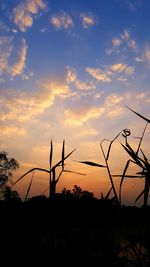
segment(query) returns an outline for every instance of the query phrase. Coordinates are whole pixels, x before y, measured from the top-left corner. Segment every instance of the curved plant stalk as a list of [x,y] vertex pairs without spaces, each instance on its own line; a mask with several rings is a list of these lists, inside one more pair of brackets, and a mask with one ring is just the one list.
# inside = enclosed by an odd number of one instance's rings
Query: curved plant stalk
[[[119,200],[117,194],[114,184],[111,173],[109,168],[108,161],[111,149],[113,143],[119,136],[121,132],[120,132],[113,140],[103,139],[100,144],[100,145],[102,152],[105,162],[105,165],[104,165],[97,163],[89,161],[76,161],[80,163],[81,163],[95,167],[103,168],[107,168],[108,173],[111,184],[111,188],[107,194],[105,198],[108,198],[111,192],[112,191],[113,191],[115,198],[118,204],[119,204]],[[104,141],[108,141],[110,142],[106,156],[104,150],[102,145]],[[104,198],[103,195],[102,193],[102,198]]]
[[102,145],[105,140],[106,142],[106,139],[103,139],[100,144],[101,149],[105,162],[108,174],[111,184],[112,190],[114,194],[114,196],[118,204],[120,205],[120,204],[117,194],[113,180],[109,166],[108,162],[111,149],[113,142],[118,138],[121,133],[121,131],[114,139],[110,141],[109,147],[106,156],[103,148],[103,145]]

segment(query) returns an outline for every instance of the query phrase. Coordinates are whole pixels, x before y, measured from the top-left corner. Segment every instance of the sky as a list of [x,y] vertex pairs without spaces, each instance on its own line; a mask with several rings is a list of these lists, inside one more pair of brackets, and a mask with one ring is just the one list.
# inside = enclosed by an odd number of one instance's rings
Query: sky
[[[150,34],[149,30],[150,20],[150,0],[55,0],[0,0],[0,139],[0,151],[6,151],[20,163],[20,168],[14,176],[14,180],[33,167],[49,168],[49,154],[50,140],[53,139],[54,149],[54,163],[61,159],[61,151],[63,139],[66,143],[66,154],[76,148],[76,150],[66,162],[66,169],[87,174],[83,176],[76,174],[64,173],[57,186],[57,193],[65,187],[71,189],[76,184],[84,189],[94,193],[95,197],[100,197],[102,191],[105,196],[110,188],[110,182],[105,169],[84,165],[75,161],[93,161],[101,164],[105,164],[100,148],[100,142],[104,139],[112,139],[121,131],[127,128],[131,130],[130,143],[135,149],[138,144],[138,139],[133,137],[141,136],[145,122],[128,110],[126,105],[149,118],[150,110]],[[124,143],[124,138],[120,135],[119,139],[115,141],[110,156],[109,162],[112,174],[121,174],[125,163],[128,158],[120,143]],[[129,179],[124,182],[123,193],[123,201],[127,204],[134,204],[134,200],[144,186],[144,180]],[[48,194],[48,175],[36,171],[30,196],[41,194]],[[24,198],[31,175],[29,175],[15,186],[18,191]],[[148,156],[149,148],[149,128],[147,128],[142,147]],[[120,178],[114,177],[114,182],[118,190]],[[131,166],[131,172],[135,171]],[[107,151],[107,144],[104,150]]]

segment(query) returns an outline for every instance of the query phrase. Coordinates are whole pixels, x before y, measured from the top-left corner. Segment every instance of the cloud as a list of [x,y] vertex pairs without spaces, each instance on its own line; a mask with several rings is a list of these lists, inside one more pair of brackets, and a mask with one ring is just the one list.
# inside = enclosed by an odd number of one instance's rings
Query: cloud
[[117,80],[123,83],[127,81],[127,78],[122,76],[121,76],[117,78]]
[[135,56],[135,61],[139,63],[144,61],[144,57],[142,56],[137,56],[136,58]]
[[68,67],[67,69],[66,78],[67,83],[69,84],[73,83],[76,88],[82,90],[86,90],[95,89],[96,87],[96,86],[92,81],[88,81],[82,82],[77,78],[77,74],[76,71]]
[[64,11],[59,11],[61,12],[57,14],[52,16],[51,17],[50,21],[53,26],[58,30],[62,29],[63,27],[66,30],[71,29],[73,26],[73,21],[71,17]]
[[135,40],[131,39],[127,42],[128,47],[129,47],[134,50],[138,49],[137,48]]
[[[114,75],[119,74],[129,75],[133,75],[135,70],[135,68],[126,64],[121,63],[118,63],[111,65],[104,68],[104,70],[103,70],[99,68],[95,68],[97,69],[87,67],[86,70],[88,73],[98,81],[107,82],[111,82]],[[123,80],[125,81],[127,80],[125,76],[124,78],[123,75],[121,78],[117,77],[117,80],[119,80],[123,82]]]
[[112,93],[112,94],[106,97],[104,105],[108,107],[112,107],[118,104],[119,104],[124,100],[125,96],[126,95],[121,95],[116,93]]
[[116,64],[114,64],[110,66],[110,67],[112,71],[122,73],[125,69],[127,65],[126,64],[118,63]]
[[99,81],[106,82],[111,82],[111,78],[109,77],[111,74],[111,72],[109,71],[104,71],[99,68],[94,68],[86,67],[86,72],[88,73],[97,80]]
[[13,47],[12,42],[12,38],[8,37],[1,36],[0,39],[0,45],[1,49],[0,54],[0,75],[1,75],[6,72],[8,71],[9,63],[9,59],[12,53]]
[[56,97],[60,97],[61,98],[66,96],[67,97],[70,91],[67,85],[59,84],[55,82],[44,82],[39,85],[39,89],[33,93],[28,93],[21,91],[13,90],[9,90],[1,92],[0,105],[0,111],[1,109],[0,115],[1,121],[5,122],[6,121],[17,121],[21,122],[24,121],[28,121],[43,113],[44,111],[54,103]]
[[72,83],[76,81],[77,75],[75,70],[71,69],[68,67],[67,66],[66,79],[66,80],[68,84]]
[[149,64],[150,64],[150,48],[147,48],[145,54],[146,59]]
[[113,40],[112,38],[112,42],[113,46],[117,47],[120,46],[122,41],[118,38],[114,38]]
[[107,55],[111,55],[113,53],[113,49],[106,49],[105,51]]
[[76,88],[82,90],[86,90],[95,89],[96,87],[94,83],[92,82],[87,82],[89,81],[85,82],[81,82],[78,80],[76,80],[75,83]]
[[22,39],[22,46],[20,50],[17,62],[13,65],[11,66],[10,71],[11,76],[14,77],[18,75],[22,74],[23,71],[25,66],[26,58],[27,49],[28,47],[26,43],[25,39]]
[[17,25],[20,30],[20,31],[25,32],[27,28],[29,28],[32,26],[33,22],[33,16],[39,12],[39,10],[42,10],[46,8],[46,5],[43,0],[26,0],[26,1],[19,3],[13,10],[14,19],[14,23]]
[[[106,49],[106,53],[109,55],[113,53],[113,51],[121,52],[117,49],[117,50],[115,49],[118,48],[121,44],[124,45],[123,44],[132,50],[132,51],[137,52],[138,50],[138,48],[136,42],[132,37],[131,39],[131,35],[129,31],[128,30],[124,30],[119,36],[112,39],[112,45],[114,46],[109,49]],[[122,45],[123,50],[124,48]]]
[[110,68],[113,72],[124,73],[128,75],[132,75],[134,73],[135,69],[135,68],[131,66],[127,66],[126,64],[118,63],[116,64],[114,64],[110,66]]
[[123,34],[121,34],[121,38],[126,41],[128,41],[130,38],[130,32],[128,30],[124,30]]
[[137,46],[136,41],[131,38],[131,35],[129,31],[128,30],[124,30],[123,34],[120,35],[122,39],[122,41],[124,41],[128,47],[132,49],[133,50],[137,50]]
[[88,130],[86,129],[84,129],[77,133],[79,136],[80,137],[90,136],[94,136],[98,135],[99,132],[95,129],[90,128],[92,129],[88,128]]
[[100,106],[96,106],[93,101],[93,104],[85,104],[79,105],[75,107],[66,109],[64,112],[65,116],[65,124],[70,125],[77,126],[81,126],[88,122],[92,120],[92,121],[96,119],[101,118],[101,121],[105,127],[106,122],[105,119],[110,118],[122,118],[123,114],[125,114],[125,105],[129,106],[134,103],[134,107],[136,111],[137,110],[141,107],[141,100],[145,107],[149,105],[150,101],[150,93],[147,91],[142,91],[138,93],[136,92],[117,93],[113,93],[105,97],[101,98]]
[[125,73],[128,75],[130,75],[134,74],[135,68],[130,66],[128,66],[127,68],[126,66]]
[[96,24],[97,23],[95,18],[91,15],[83,13],[80,15],[80,17],[82,20],[82,24],[83,28],[87,29],[92,26]]
[[[3,79],[5,78],[1,77],[3,74],[9,74],[12,78],[18,75],[22,74],[25,66],[27,49],[28,46],[27,45],[25,39],[22,39],[21,43],[21,47],[19,49],[18,54],[16,57],[15,53],[15,48],[12,41],[13,41],[13,38],[11,37],[7,37],[1,36],[0,38],[1,54],[0,52],[0,80],[3,81],[5,80]],[[12,56],[17,59],[18,60],[11,65],[10,66],[10,61]],[[18,59],[17,57],[18,56]]]
[[66,109],[65,112],[65,123],[69,125],[81,125],[90,119],[94,119],[98,118],[104,113],[104,109],[101,107],[82,106],[81,106],[73,109]]
[[27,134],[26,130],[23,128],[12,126],[8,126],[6,127],[1,127],[0,130],[0,136],[2,137],[6,136],[5,137],[13,136],[11,135],[19,136],[23,136]]
[[138,50],[137,49],[136,41],[131,38],[131,35],[129,31],[128,30],[124,30],[123,34],[121,34],[121,37],[124,42],[126,42],[127,46],[132,49],[134,50]]

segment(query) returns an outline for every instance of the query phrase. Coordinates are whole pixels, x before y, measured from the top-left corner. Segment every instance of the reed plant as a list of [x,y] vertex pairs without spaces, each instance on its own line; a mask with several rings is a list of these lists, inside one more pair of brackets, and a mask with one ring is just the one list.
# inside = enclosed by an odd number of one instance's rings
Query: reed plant
[[[102,199],[108,199],[108,196],[109,198],[111,192],[113,192],[113,200],[115,200],[118,205],[121,205],[121,194],[122,190],[123,182],[125,178],[143,178],[145,179],[145,183],[144,190],[140,193],[136,199],[136,201],[139,200],[144,194],[144,206],[146,206],[148,202],[148,198],[150,186],[150,164],[148,158],[145,154],[141,147],[145,132],[147,127],[150,122],[150,120],[128,107],[127,108],[141,118],[146,121],[146,124],[143,130],[141,137],[138,137],[139,141],[138,146],[136,151],[133,149],[128,140],[128,139],[131,134],[131,133],[130,129],[125,129],[117,134],[115,138],[112,140],[104,139],[100,142],[100,146],[101,150],[105,163],[105,165],[89,161],[78,161],[78,162],[95,167],[102,168],[106,168],[111,185],[112,186],[104,198],[103,193],[102,195]],[[125,144],[120,143],[124,149],[128,154],[130,157],[127,161],[123,170],[122,174],[113,175],[111,172],[109,162],[110,153],[114,142],[121,134],[124,139],[125,139]],[[141,170],[134,175],[127,175],[127,172],[131,164],[138,166]],[[118,195],[114,184],[113,177],[120,177],[121,179],[120,184],[119,191]],[[107,151],[105,151],[104,146],[104,142],[109,142],[109,143]]]
[[[53,158],[53,143],[51,139],[50,145],[49,164],[49,169],[38,168],[38,167],[30,169],[30,170],[25,173],[13,183],[13,187],[16,184],[26,176],[30,173],[34,173],[33,174],[30,181],[25,198],[25,200],[27,200],[31,187],[33,180],[33,176],[35,171],[39,171],[41,172],[48,173],[49,175],[49,197],[54,198],[55,198],[56,192],[56,186],[60,178],[64,172],[68,172],[73,173],[80,175],[86,175],[81,173],[65,169],[65,160],[71,156],[76,149],[72,150],[71,152],[66,155],[65,154],[65,140],[63,140],[61,157],[61,161],[60,159],[55,165],[52,164]],[[56,172],[57,170],[58,168],[58,172]],[[60,174],[57,174],[58,173]]]
[[[147,206],[148,202],[148,198],[150,186],[150,165],[149,160],[145,153],[142,149],[141,147],[142,143],[146,130],[147,127],[150,122],[150,120],[128,107],[126,107],[134,113],[141,118],[146,121],[146,124],[143,130],[141,137],[135,137],[139,139],[139,142],[136,150],[134,150],[130,143],[129,144],[128,138],[131,134],[130,130],[129,129],[125,129],[122,135],[125,139],[125,144],[121,144],[124,149],[130,157],[127,161],[124,168],[123,173],[120,175],[112,175],[115,176],[121,177],[119,193],[119,199],[121,204],[121,193],[123,182],[125,178],[143,178],[145,181],[144,189],[140,193],[137,197],[135,201],[136,203],[143,195],[144,200],[142,205]],[[128,171],[131,164],[135,165],[140,168],[140,172],[139,170],[135,175],[127,175],[127,171]]]

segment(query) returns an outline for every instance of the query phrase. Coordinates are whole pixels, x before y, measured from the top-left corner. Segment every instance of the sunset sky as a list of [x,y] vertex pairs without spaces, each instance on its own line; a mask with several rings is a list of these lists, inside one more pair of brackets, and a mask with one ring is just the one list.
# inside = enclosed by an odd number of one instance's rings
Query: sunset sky
[[[111,186],[105,170],[80,164],[73,160],[86,160],[104,164],[104,160],[101,153],[99,143],[103,138],[112,139],[122,130],[126,128],[131,129],[132,136],[136,137],[141,135],[145,122],[127,109],[126,105],[149,118],[150,108],[150,0],[144,0],[33,0],[0,0],[0,139],[0,151],[5,150],[20,163],[20,169],[16,174],[15,179],[33,167],[48,168],[49,152],[49,146],[51,138],[54,144],[55,162],[61,158],[61,148],[63,139],[66,139],[66,154],[75,148],[77,149],[66,162],[68,169],[84,173],[86,173],[86,177],[73,174],[63,174],[57,188],[58,193],[65,187],[71,188],[76,184],[86,190],[94,192],[95,196],[100,197],[101,192],[106,193]],[[113,174],[120,174],[127,158],[126,152],[121,148],[120,142],[125,142],[121,136],[112,149],[110,160],[111,169]],[[128,179],[124,184],[123,196],[125,203],[133,204],[136,196],[144,186],[143,181]],[[31,195],[40,194],[48,187],[48,175],[36,172]],[[23,197],[25,193],[31,174],[15,187]],[[148,127],[143,144],[143,148],[148,156],[149,148],[149,136],[150,132]],[[131,144],[136,147],[138,139],[131,137]],[[120,178],[114,178],[117,186]]]

